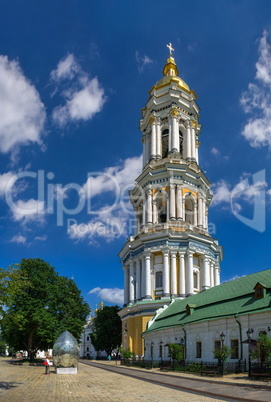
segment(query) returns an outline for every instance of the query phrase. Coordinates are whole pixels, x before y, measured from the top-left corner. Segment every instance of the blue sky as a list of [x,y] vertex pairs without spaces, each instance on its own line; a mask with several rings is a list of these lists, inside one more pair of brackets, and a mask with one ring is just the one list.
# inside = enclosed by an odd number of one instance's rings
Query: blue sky
[[162,76],[162,70],[168,54],[167,43],[172,42],[180,75],[197,94],[200,108],[202,129],[200,153],[200,165],[213,185],[214,200],[209,212],[212,233],[224,248],[221,278],[225,280],[270,268],[271,168],[271,5],[269,0],[245,1],[172,1],[167,4],[163,1],[111,1],[65,0],[29,1],[0,1],[0,221],[1,233],[0,244],[1,266],[5,267],[24,258],[42,258],[55,267],[59,274],[74,278],[84,297],[94,309],[101,299],[106,303],[120,303],[123,285],[123,275],[118,253],[131,231],[128,224],[132,219],[127,192],[141,168],[141,134],[138,128],[142,110],[148,98],[148,91]]

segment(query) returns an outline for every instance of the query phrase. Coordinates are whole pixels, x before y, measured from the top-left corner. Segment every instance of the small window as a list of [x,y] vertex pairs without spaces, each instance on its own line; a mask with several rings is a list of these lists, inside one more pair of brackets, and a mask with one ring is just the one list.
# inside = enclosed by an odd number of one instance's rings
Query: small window
[[88,335],[87,337],[87,341],[89,341],[90,340]]
[[266,294],[266,287],[262,284],[258,282],[254,288],[255,294],[255,298],[258,299],[264,298]]
[[89,351],[89,347],[87,347],[87,353]]
[[156,288],[158,288],[162,287],[162,271],[158,271],[157,273],[156,271],[156,278],[155,282]]
[[151,357],[153,357],[153,344],[151,344]]
[[220,340],[216,340],[214,343],[214,350],[217,351],[221,348],[221,341]]
[[159,347],[159,357],[162,357],[163,349],[163,345],[160,344]]
[[233,339],[232,341],[231,339],[231,359],[238,359],[239,357],[239,346],[238,341],[237,339]]
[[202,356],[202,344],[199,340],[197,343],[196,341],[196,358],[201,358]]
[[193,276],[194,289],[198,289],[198,274],[199,273],[195,272],[194,271]]

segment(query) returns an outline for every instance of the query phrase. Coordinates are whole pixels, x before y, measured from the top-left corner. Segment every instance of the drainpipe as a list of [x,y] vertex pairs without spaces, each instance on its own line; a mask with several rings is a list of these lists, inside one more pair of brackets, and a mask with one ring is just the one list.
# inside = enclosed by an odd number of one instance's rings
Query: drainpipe
[[241,324],[237,317],[238,317],[237,313],[234,317],[239,327],[240,344],[241,346],[241,357],[240,359],[243,363],[243,350],[242,335],[242,331]]
[[184,332],[184,342],[185,340],[184,344],[185,348],[184,353],[184,360],[186,359],[187,351],[187,338],[186,331],[184,327],[184,324],[181,324],[182,328]]

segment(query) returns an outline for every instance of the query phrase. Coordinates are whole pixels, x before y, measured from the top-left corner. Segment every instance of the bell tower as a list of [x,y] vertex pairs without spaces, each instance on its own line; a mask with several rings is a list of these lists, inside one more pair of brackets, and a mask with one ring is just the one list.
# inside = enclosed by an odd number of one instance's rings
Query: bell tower
[[120,253],[124,272],[124,306],[120,313],[123,325],[123,347],[128,348],[139,356],[144,355],[141,333],[145,330],[146,324],[158,309],[173,302],[175,298],[184,298],[220,284],[220,263],[223,256],[222,249],[208,231],[208,209],[212,198],[209,181],[200,167],[198,152],[201,127],[199,123],[199,108],[196,102],[197,95],[179,76],[179,72],[172,54],[172,44],[168,44],[170,53],[163,70],[163,77],[151,88],[146,106],[142,110],[142,117],[140,121],[140,129],[142,133],[143,153],[143,163],[142,172],[136,180],[136,185],[130,192],[130,199],[135,213],[135,233],[127,241]]

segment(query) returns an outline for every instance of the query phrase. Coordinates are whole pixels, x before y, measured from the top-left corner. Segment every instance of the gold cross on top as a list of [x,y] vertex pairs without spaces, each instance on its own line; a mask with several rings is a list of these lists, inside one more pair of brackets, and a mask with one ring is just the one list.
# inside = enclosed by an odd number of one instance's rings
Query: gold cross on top
[[167,44],[169,45],[165,45],[169,48],[170,54],[171,55],[172,55],[172,51],[174,51],[174,48],[173,48],[171,43]]

